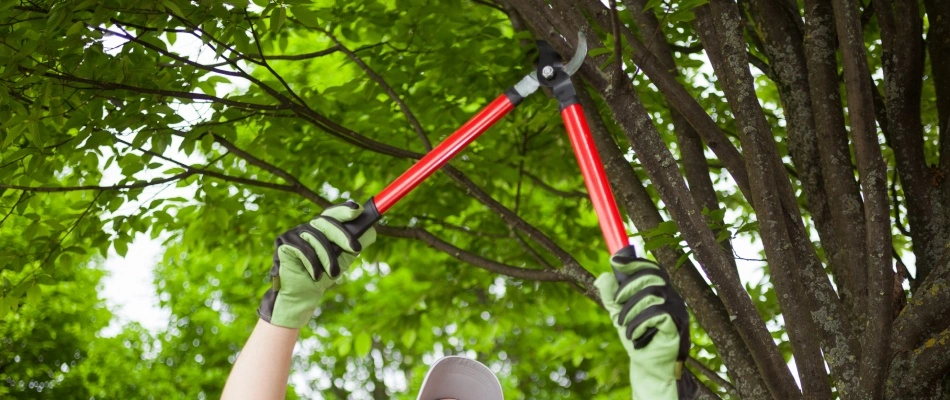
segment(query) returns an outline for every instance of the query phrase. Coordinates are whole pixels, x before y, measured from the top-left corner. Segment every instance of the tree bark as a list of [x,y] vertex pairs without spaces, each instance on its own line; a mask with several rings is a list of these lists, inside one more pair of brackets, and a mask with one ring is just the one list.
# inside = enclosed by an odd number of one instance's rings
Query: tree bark
[[923,344],[911,351],[905,352],[897,356],[890,365],[890,372],[887,378],[885,395],[886,399],[937,399],[946,397],[940,384],[950,370],[950,359],[947,355],[950,351],[950,328],[926,339]]
[[[801,395],[763,323],[741,283],[733,274],[728,258],[702,217],[700,210],[689,194],[666,147],[631,87],[621,87],[615,95],[608,94],[606,99],[615,119],[620,123],[637,153],[643,155],[644,166],[673,218],[677,221],[683,236],[706,271],[707,275],[719,291],[733,321],[756,360],[760,372],[773,396],[786,399],[797,398]],[[585,70],[585,75],[592,73]]]
[[[916,0],[894,0],[881,0],[873,3],[878,17],[883,47],[882,63],[884,68],[887,127],[884,131],[893,150],[905,199],[916,263],[918,281],[925,280],[945,251],[944,243],[947,236],[946,215],[937,185],[932,184],[934,179],[924,156],[923,128],[921,122],[920,104],[924,59],[920,11]],[[946,72],[938,72],[934,75],[942,75]]]
[[[825,187],[836,232],[840,233],[841,252],[846,262],[835,267],[832,259],[835,274],[839,281],[838,287],[843,301],[851,315],[857,318],[862,316],[866,300],[866,227],[863,210],[863,202],[858,184],[855,179],[840,97],[833,12],[829,2],[817,0],[805,0],[805,28],[804,45],[809,87],[812,101],[818,142],[821,149],[819,153],[825,180]],[[857,331],[861,324],[856,324]]]
[[[719,297],[714,293],[691,261],[687,260],[677,267],[682,253],[665,246],[652,251],[657,260],[669,272],[673,286],[684,298],[698,321],[713,341],[737,389],[744,399],[762,399],[771,398],[758,373],[754,359],[730,319],[728,312]],[[601,155],[607,175],[619,201],[638,230],[645,231],[657,227],[663,220],[656,205],[645,190],[641,181],[609,133],[595,104],[588,93],[575,83],[578,88],[578,95],[585,110],[596,145]]]
[[[677,81],[675,77],[630,30],[624,27],[621,33],[634,50],[632,56],[635,62],[664,96],[671,108],[682,115],[702,138],[706,144],[715,154],[729,172],[746,199],[750,198],[748,175],[743,157],[718,126],[691,94]],[[601,26],[609,26],[609,21],[606,17],[606,9],[601,2],[586,0],[573,0],[576,7],[583,10]],[[562,8],[566,6],[556,2],[552,4]],[[610,90],[616,89],[611,86]]]
[[[699,206],[711,212],[720,210],[719,202],[711,178],[702,140],[698,133],[679,112],[670,107],[670,114],[679,146],[680,159],[690,191]],[[646,45],[653,53],[656,58],[675,76],[679,75],[672,52],[664,36],[654,13],[649,10],[643,11],[647,0],[625,0],[624,3],[633,16],[634,21]],[[733,253],[733,248],[729,236],[720,241],[720,245],[729,253]],[[706,218],[711,225],[724,226],[723,218],[713,219],[711,214]],[[730,258],[733,268],[737,268],[734,259]],[[722,229],[715,229],[718,238]]]
[[787,4],[764,0],[752,0],[746,3],[750,6],[747,13],[761,30],[764,49],[769,58],[772,71],[772,77],[778,87],[787,124],[788,148],[807,202],[806,206],[817,229],[821,242],[838,283],[840,297],[847,310],[851,312],[851,293],[855,287],[849,272],[851,263],[843,249],[841,241],[851,234],[850,230],[838,231],[833,221],[825,185],[811,96],[809,90],[808,76],[803,45],[803,32],[801,18],[797,9],[789,9]]
[[808,254],[798,254],[790,244],[794,242],[786,212],[798,214],[798,209],[790,210],[783,206],[783,186],[790,184],[773,143],[772,132],[757,100],[749,66],[745,56],[745,42],[742,35],[742,21],[737,5],[731,1],[712,0],[709,4],[695,9],[696,18],[694,24],[726,96],[734,116],[747,163],[753,198],[752,203],[755,210],[772,277],[794,351],[806,397],[829,398],[830,394],[819,343],[819,337],[811,320],[808,303],[799,301],[807,296],[801,274],[796,272],[804,263],[798,258],[807,258]]
[[938,179],[945,210],[950,210],[950,183],[946,182],[950,175],[950,77],[944,72],[950,70],[950,2],[939,0],[924,0],[929,26],[927,34],[927,42],[931,65],[931,76],[934,81],[938,114],[939,144],[939,168],[943,175],[943,179]]
[[832,0],[837,33],[842,55],[850,121],[859,175],[865,202],[865,218],[867,222],[867,263],[868,301],[864,319],[867,323],[862,342],[860,378],[857,395],[862,399],[876,399],[882,396],[884,374],[888,364],[893,296],[893,273],[891,265],[891,255],[892,251],[886,168],[877,137],[875,126],[868,65],[864,47],[863,31],[856,3],[851,0]]

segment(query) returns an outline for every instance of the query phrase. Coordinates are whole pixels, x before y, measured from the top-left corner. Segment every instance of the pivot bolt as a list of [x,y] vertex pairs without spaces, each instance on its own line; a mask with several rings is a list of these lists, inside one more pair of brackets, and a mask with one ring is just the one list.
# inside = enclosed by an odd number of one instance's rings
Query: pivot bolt
[[543,67],[541,72],[543,77],[547,79],[550,79],[554,77],[555,73],[554,68],[551,66],[547,66]]

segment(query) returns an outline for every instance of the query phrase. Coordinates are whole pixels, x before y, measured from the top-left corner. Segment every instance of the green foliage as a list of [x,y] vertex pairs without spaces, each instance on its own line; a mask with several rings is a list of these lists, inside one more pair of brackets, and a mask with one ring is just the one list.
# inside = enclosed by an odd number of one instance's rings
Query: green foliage
[[[21,386],[49,381],[47,390],[70,390],[99,398],[196,397],[217,395],[254,321],[275,236],[321,211],[319,207],[286,186],[298,185],[222,146],[224,141],[285,172],[330,201],[368,198],[413,162],[358,147],[328,120],[373,141],[419,153],[426,148],[387,93],[342,52],[296,57],[335,47],[329,32],[383,78],[412,110],[431,141],[437,143],[526,71],[533,56],[519,45],[505,15],[476,5],[451,2],[268,3],[156,1],[135,4],[114,0],[4,4],[1,33],[7,46],[0,50],[0,144],[0,175],[5,186],[90,187],[56,194],[4,190],[0,204],[13,215],[0,228],[19,251],[3,253],[2,274],[12,283],[3,295],[5,318],[53,331],[73,318],[84,321],[73,342],[59,341],[51,353],[71,356],[78,348],[83,359],[45,379],[43,371],[1,373],[18,383],[10,387],[21,397],[31,397]],[[502,370],[505,389],[512,397],[575,398],[626,392],[625,358],[597,305],[566,286],[504,278],[462,263],[415,240],[385,238],[364,256],[366,262],[329,296],[303,340],[321,343],[312,354],[299,354],[294,367],[338,378],[296,390],[302,395],[315,390],[332,399],[383,384],[374,364],[380,358],[390,373],[404,376],[410,387],[389,392],[396,398],[411,398],[425,371],[425,359],[436,353],[469,353]],[[600,236],[593,211],[582,198],[557,196],[584,188],[576,168],[572,154],[550,100],[533,99],[466,151],[454,165],[503,204],[511,207],[595,271],[603,270],[602,243],[571,238]],[[435,176],[387,215],[386,225],[421,227],[460,248],[510,265],[537,267],[537,261],[495,215],[442,175]],[[173,316],[166,330],[154,334],[132,325],[111,339],[96,336],[111,318],[94,295],[99,272],[92,266],[111,249],[124,257],[135,234],[156,236],[168,232],[165,257],[155,272],[158,292]],[[70,295],[97,303],[61,315],[32,308],[43,301],[24,296],[45,280],[59,282],[81,272],[84,280],[70,287]],[[214,55],[223,66],[203,68]],[[39,210],[41,200],[57,206]]]
[[[128,0],[10,1],[0,3],[0,162],[0,398],[202,398],[217,395],[256,318],[257,302],[265,289],[274,236],[317,215],[326,203],[366,199],[377,193],[428,150],[419,131],[433,144],[440,141],[529,70],[534,59],[530,33],[515,32],[507,15],[480,2],[393,0],[356,1]],[[478,358],[498,371],[509,398],[630,398],[626,356],[604,311],[573,284],[536,282],[502,276],[473,266],[416,238],[383,236],[317,311],[317,317],[302,333],[305,351],[295,354],[294,370],[318,377],[310,387],[294,387],[291,396],[320,393],[327,399],[369,398],[387,375],[405,379],[408,387],[386,387],[386,398],[412,399],[433,356],[460,353]],[[601,234],[553,100],[537,94],[461,154],[452,165],[491,197],[550,238],[592,274],[608,271]],[[384,227],[422,230],[475,256],[514,267],[542,270],[563,263],[472,196],[471,190],[445,174],[436,174],[386,215]],[[131,323],[113,337],[101,337],[112,316],[95,290],[103,273],[99,265],[110,249],[125,257],[135,235],[164,239],[165,254],[155,271],[156,290],[172,317],[167,328],[155,333]],[[737,146],[735,125],[719,81],[696,52],[674,52],[683,85]],[[758,224],[752,209],[726,173],[712,176],[724,209],[704,214],[719,240],[758,238]],[[699,42],[690,22],[705,0],[649,1],[646,6],[663,21],[663,37],[683,49]],[[629,58],[623,63],[665,143],[678,155],[669,106]],[[764,268],[762,280],[746,285],[786,358],[791,355],[778,304]],[[756,76],[756,88],[783,156],[789,154],[778,89],[765,76]],[[691,257],[676,224],[660,205],[667,222],[641,233],[646,252],[667,247],[681,251],[680,265]],[[714,344],[694,322],[692,355],[715,371],[726,372]],[[588,54],[613,57],[612,35]],[[646,189],[655,200],[659,194],[630,155]],[[925,123],[933,127],[936,111],[925,102]],[[751,42],[750,54],[764,58],[764,51]],[[871,52],[872,70],[880,69],[880,56]],[[416,128],[393,96],[419,121]],[[934,98],[933,87],[925,85],[925,100]]]

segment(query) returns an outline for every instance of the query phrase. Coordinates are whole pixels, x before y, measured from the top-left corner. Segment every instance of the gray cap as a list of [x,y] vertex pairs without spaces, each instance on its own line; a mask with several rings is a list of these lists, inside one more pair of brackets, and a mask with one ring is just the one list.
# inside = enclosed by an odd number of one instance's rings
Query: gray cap
[[418,396],[417,400],[432,400],[448,398],[463,400],[503,400],[503,392],[499,381],[489,368],[475,360],[457,356],[448,356],[438,360],[432,365],[425,378]]

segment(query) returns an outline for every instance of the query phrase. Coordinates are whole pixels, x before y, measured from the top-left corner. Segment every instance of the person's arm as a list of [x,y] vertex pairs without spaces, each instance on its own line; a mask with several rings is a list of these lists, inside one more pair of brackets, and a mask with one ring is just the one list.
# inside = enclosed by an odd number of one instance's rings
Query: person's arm
[[612,273],[603,273],[595,282],[605,307],[620,335],[621,340],[630,358],[630,379],[634,399],[681,400],[697,398],[698,390],[697,384],[688,374],[684,374],[684,364],[690,349],[689,318],[684,301],[671,287],[667,273],[654,262],[637,257],[633,246],[626,246],[611,257]]
[[281,399],[285,398],[292,353],[300,329],[285,328],[273,325],[263,320],[259,320],[239,356],[226,382],[222,396],[222,400],[254,400]]
[[352,201],[327,208],[319,217],[310,222],[296,227],[278,237],[275,244],[274,264],[270,272],[272,285],[263,296],[258,312],[260,319],[233,367],[222,394],[222,399],[283,399],[286,392],[292,353],[300,329],[309,322],[323,294],[352,263],[360,251],[374,242],[376,237],[375,229],[370,228],[358,237],[345,230],[342,223],[356,219],[362,212],[362,207]]

